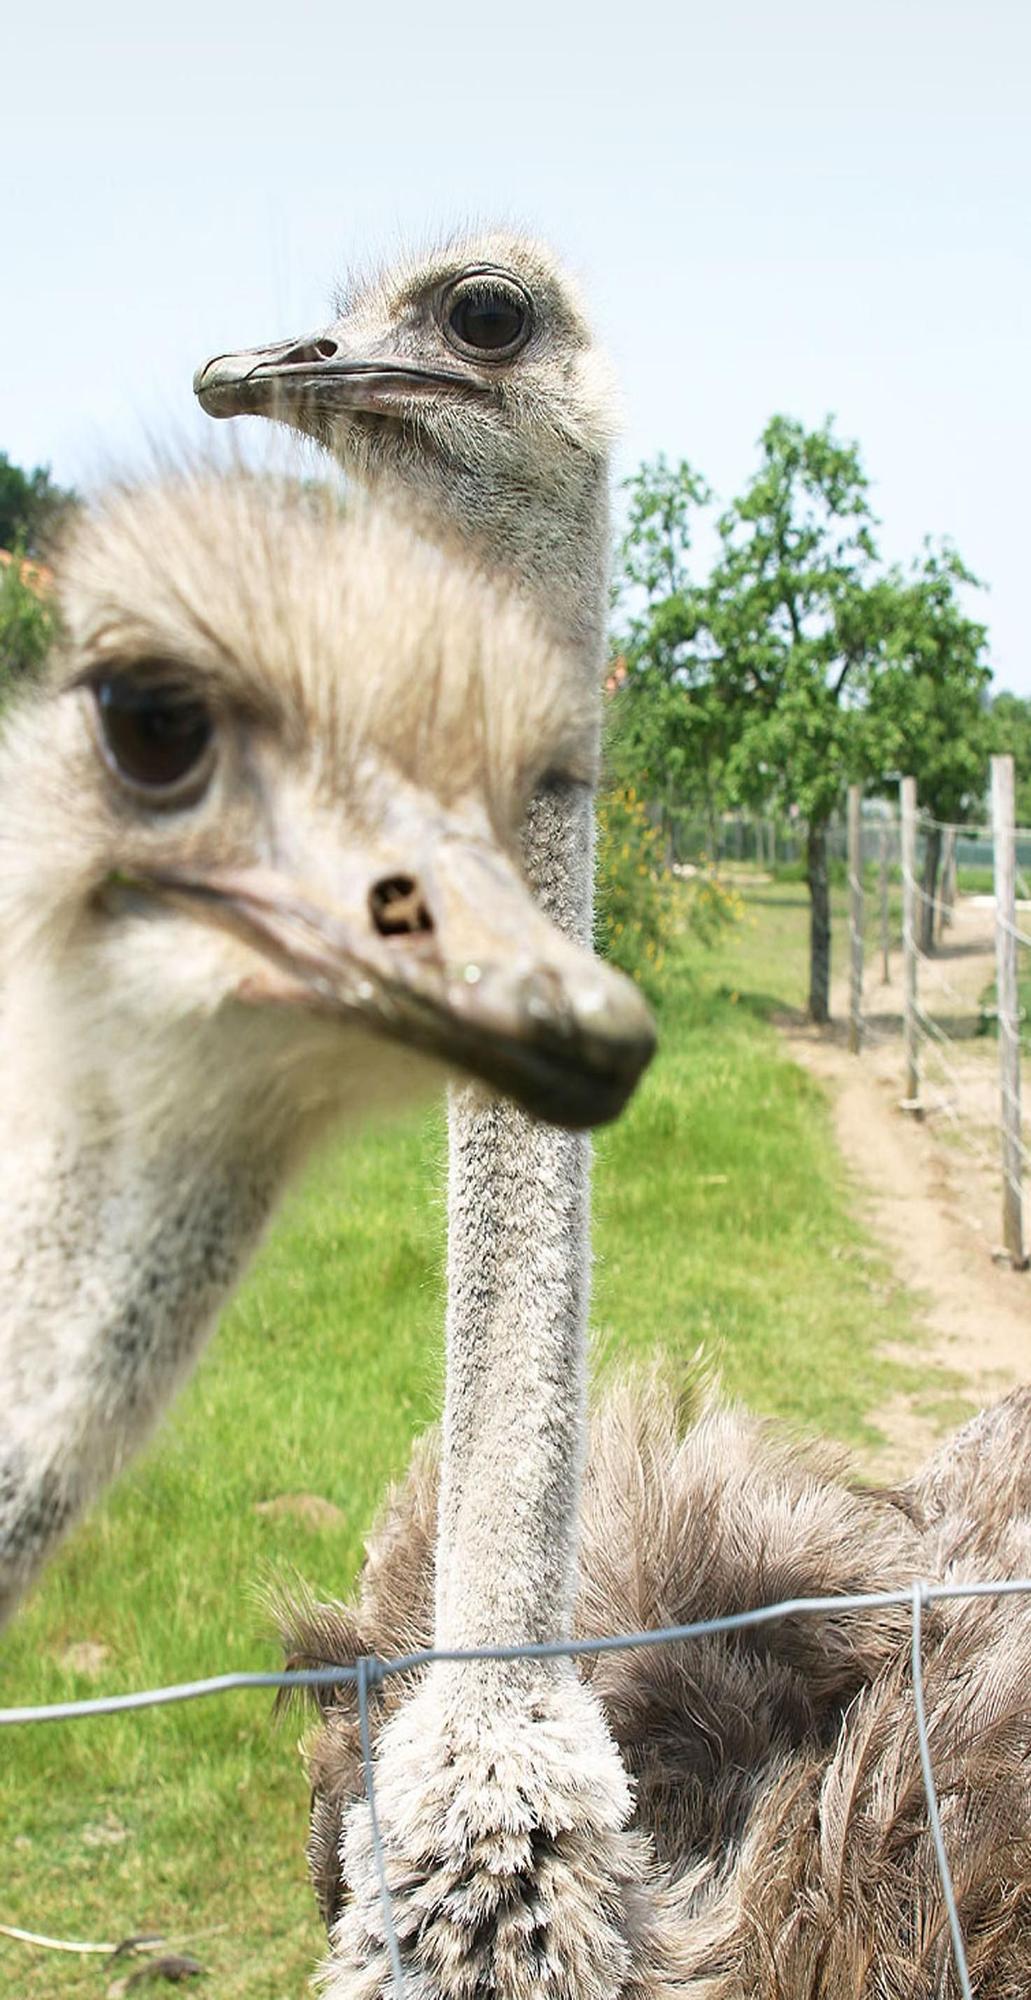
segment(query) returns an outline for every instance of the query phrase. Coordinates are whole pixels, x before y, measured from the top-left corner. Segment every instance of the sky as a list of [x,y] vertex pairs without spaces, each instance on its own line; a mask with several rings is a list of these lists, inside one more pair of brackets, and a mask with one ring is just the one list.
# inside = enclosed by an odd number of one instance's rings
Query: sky
[[468,219],[519,222],[547,235],[580,275],[623,384],[625,426],[616,469],[623,477],[645,456],[688,457],[726,499],[748,479],[762,425],[778,409],[814,425],[833,412],[840,434],[860,441],[886,557],[906,560],[929,534],[950,536],[989,589],[970,603],[988,625],[997,684],[1031,695],[1031,619],[1025,606],[1031,304],[1029,257],[1031,10],[1026,0],[852,0],[724,0],[540,6],[321,5],[243,0],[227,10],[183,0],[163,9],[60,0],[5,27],[0,165],[7,194],[0,236],[0,450],[83,488],[147,455],[145,442],[207,435],[189,388],[194,367],[211,352],[311,331],[325,322],[340,273]]

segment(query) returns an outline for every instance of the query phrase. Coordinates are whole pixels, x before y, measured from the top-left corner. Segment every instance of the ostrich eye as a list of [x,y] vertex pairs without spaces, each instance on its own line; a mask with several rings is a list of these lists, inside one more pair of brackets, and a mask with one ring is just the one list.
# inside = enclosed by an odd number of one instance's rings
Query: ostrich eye
[[463,280],[446,298],[444,312],[444,330],[451,344],[460,350],[494,360],[509,359],[526,344],[532,330],[532,317],[529,299],[513,282],[486,276]]
[[126,675],[111,675],[93,682],[101,741],[108,764],[131,787],[158,802],[185,802],[185,796],[196,797],[210,773],[214,726],[210,712],[192,691],[168,681],[149,682]]

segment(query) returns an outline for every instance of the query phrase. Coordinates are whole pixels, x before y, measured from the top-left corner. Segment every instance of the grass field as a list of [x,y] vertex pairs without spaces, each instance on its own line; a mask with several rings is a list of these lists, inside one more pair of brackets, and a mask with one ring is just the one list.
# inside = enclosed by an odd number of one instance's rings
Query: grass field
[[[1022,948],[1018,955],[1018,974],[1017,997],[1019,1016],[1021,1044],[1025,1051],[1031,1050],[1031,954]],[[980,1032],[994,1037],[998,1035],[997,1002],[997,985],[993,979],[985,988],[980,997],[981,1015]]]
[[[65,1549],[36,1597],[0,1643],[0,1702],[32,1702],[277,1662],[256,1597],[256,1581],[293,1565],[327,1595],[347,1590],[382,1484],[403,1467],[411,1435],[435,1413],[440,1396],[444,1158],[442,1118],[435,1113],[323,1161],[294,1200],[160,1441]],[[858,1443],[873,1438],[869,1417],[903,1377],[877,1353],[876,1341],[906,1339],[911,1311],[850,1215],[825,1103],[813,1082],[785,1058],[766,1016],[772,1006],[799,1006],[804,988],[805,890],[790,884],[759,891],[742,923],[711,956],[687,950],[672,968],[661,1055],[629,1115],[597,1142],[595,1327],[606,1358],[664,1350],[687,1360],[702,1343],[731,1386],[755,1404]],[[302,1865],[307,1796],[291,1724],[275,1730],[262,1693],[158,1712],[5,1732],[0,1749],[0,1920],[57,1937],[112,1939],[150,1930],[191,1938],[218,2000],[299,2000],[321,1944]],[[103,1996],[114,1974],[105,1961],[33,1951],[0,1937],[0,1992],[8,2000]],[[340,1511],[318,1520],[299,1496],[315,1496]]]

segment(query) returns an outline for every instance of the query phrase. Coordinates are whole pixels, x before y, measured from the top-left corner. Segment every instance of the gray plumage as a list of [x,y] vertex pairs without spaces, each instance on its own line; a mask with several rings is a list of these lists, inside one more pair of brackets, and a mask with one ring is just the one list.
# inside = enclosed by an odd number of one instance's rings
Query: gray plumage
[[[783,1621],[738,1635],[582,1661],[635,1785],[630,1857],[625,1850],[618,1991],[633,1996],[680,1993],[694,2000],[920,2000],[957,1990],[918,1759],[909,1664],[909,1612],[893,1608]],[[901,1494],[852,1487],[841,1459],[696,1392],[688,1418],[662,1380],[610,1389],[595,1411],[584,1487],[576,1629],[583,1637],[695,1620],[790,1596],[849,1594],[904,1586],[916,1578],[1028,1574],[1031,1516],[995,1506],[989,1481],[998,1469],[1006,1494],[1026,1493],[1031,1444],[1028,1394],[1020,1390],[960,1432]],[[1031,1607],[1021,1598],[940,1604],[924,1616],[925,1694],[943,1820],[975,1988],[982,2000],[1010,2000],[1023,1991],[1031,1933]],[[291,1664],[337,1665],[369,1652],[384,1658],[431,1642],[437,1443],[421,1439],[406,1479],[390,1496],[372,1537],[353,1605],[283,1604],[282,1633]],[[338,1925],[349,1894],[341,1862],[341,1828],[364,1786],[353,1691],[343,1686],[322,1697],[321,1721],[307,1748],[313,1795],[308,1859],[324,1920]],[[506,1879],[507,1921],[520,1906],[544,1957],[566,1963],[565,1902],[515,1866]],[[450,1923],[449,1991],[475,1993],[505,1960],[471,1918]],[[410,1700],[411,1688],[390,1677],[371,1697],[374,1735]],[[978,1513],[982,1532],[961,1560],[953,1553]],[[986,1482],[978,1505],[966,1471],[976,1458]],[[404,1885],[396,1893],[405,1938]]]
[[[411,516],[444,547],[510,579],[547,627],[575,653],[585,701],[600,711],[609,552],[609,448],[615,424],[613,383],[569,278],[539,243],[494,230],[460,239],[347,287],[332,324],[303,339],[216,357],[195,378],[201,403],[213,415],[257,414],[293,425],[326,446],[379,504]],[[447,1358],[433,1631],[445,1646],[541,1638],[568,1631],[573,1607],[584,1414],[589,1275],[589,1149],[582,1135],[544,1130],[523,1114],[455,1091],[450,1126]],[[497,1976],[511,1991],[609,1993],[618,1985],[624,1901],[633,1891],[637,1847],[620,1833],[631,1807],[627,1779],[591,1692],[562,1664],[476,1673],[441,1669],[416,1690],[379,1745],[379,1809],[427,1994],[453,1991],[464,1922],[497,1939]],[[535,794],[524,829],[525,871],[541,905],[565,933],[586,943],[592,930],[592,790],[556,776]],[[357,1807],[343,1832],[352,1897],[334,1939],[329,1985],[336,1995],[380,1992],[389,1982],[366,1813]],[[563,1962],[541,1960],[533,1932],[506,1917],[515,1836],[528,1900],[537,1876],[566,1902]],[[560,1827],[564,1846],[559,1873],[549,1842]]]
[[[436,1670],[410,1689],[391,1681],[377,1697],[377,1794],[409,1991],[415,2000],[481,1994],[754,1996],[924,1995],[953,1989],[914,1749],[905,1664],[906,1618],[888,1614],[784,1626],[755,1640],[599,1662],[587,1688],[559,1670]],[[506,572],[580,653],[586,687],[597,688],[605,608],[606,490],[612,395],[568,285],[538,245],[490,233],[348,287],[334,322],[310,338],[218,359],[198,374],[198,393],[211,414],[260,413],[315,436],[386,505],[414,509],[432,536]],[[554,1636],[572,1617],[587,1285],[587,1158],[582,1142],[543,1139],[516,1116],[479,1113],[459,1096],[452,1111],[448,1371],[441,1495],[429,1446],[374,1541],[358,1606],[307,1610],[292,1631],[298,1658],[352,1659],[357,1651]],[[581,1509],[583,1540],[577,1615],[582,1629],[621,1629],[779,1594],[897,1584],[986,1537],[948,1495],[975,1489],[982,1438],[893,1498],[849,1493],[832,1467],[802,1460],[741,1418],[708,1414],[679,1444],[670,1410],[631,1404],[601,1420]],[[946,1611],[928,1620],[929,1696],[955,1834],[968,1834],[957,1874],[985,1994],[1023,1992],[1027,1910],[1022,1769],[1026,1614],[987,1619]],[[383,1994],[390,1981],[348,1697],[341,1696],[314,1751],[313,1870],[334,1940],[324,1979],[332,2000]],[[525,837],[529,877],[565,926],[583,936],[590,898],[587,802],[552,787],[536,802]],[[473,293],[487,312],[492,288],[530,301],[532,335],[503,353],[457,351],[451,305]],[[981,1633],[986,1705],[956,1695]],[[604,1729],[613,1730],[637,1785],[636,1816]]]

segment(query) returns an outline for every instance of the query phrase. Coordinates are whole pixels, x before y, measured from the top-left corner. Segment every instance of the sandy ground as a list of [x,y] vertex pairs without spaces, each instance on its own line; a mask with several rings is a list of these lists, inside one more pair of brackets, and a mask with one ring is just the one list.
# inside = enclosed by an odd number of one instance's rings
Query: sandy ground
[[839,1147],[853,1173],[864,1217],[891,1259],[897,1278],[916,1295],[924,1339],[919,1355],[907,1348],[897,1358],[921,1368],[922,1387],[871,1414],[889,1442],[870,1468],[889,1478],[912,1469],[967,1406],[979,1407],[1031,1372],[1031,1274],[1015,1272],[997,1251],[1001,1232],[1001,1184],[996,1127],[998,1096],[995,1039],[978,1033],[979,998],[994,976],[991,902],[970,898],[957,905],[954,922],[933,962],[920,968],[920,1004],[950,1040],[945,1050],[929,1039],[922,1050],[921,1117],[901,1109],[905,1079],[902,1033],[901,951],[893,953],[886,985],[879,954],[868,964],[864,986],[865,1047],[857,1058],[847,1048],[848,986],[837,985],[831,1000],[836,1023],[826,1031],[785,1021],[781,1028],[797,1060],[831,1088]]

